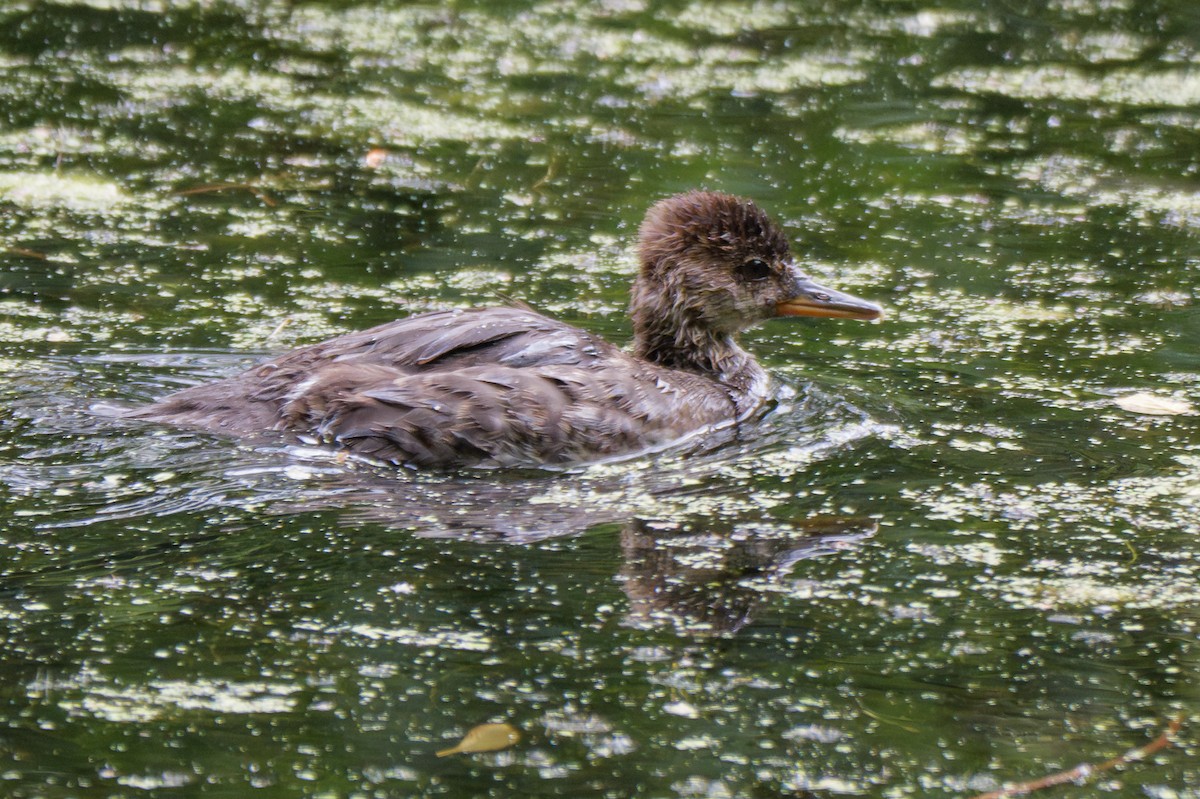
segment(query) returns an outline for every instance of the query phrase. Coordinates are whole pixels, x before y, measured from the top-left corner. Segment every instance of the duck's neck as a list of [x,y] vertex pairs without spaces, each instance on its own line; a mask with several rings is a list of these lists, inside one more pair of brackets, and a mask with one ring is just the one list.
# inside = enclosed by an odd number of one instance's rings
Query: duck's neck
[[636,356],[661,367],[692,372],[721,383],[729,392],[740,413],[746,412],[759,404],[766,394],[768,381],[767,374],[752,356],[740,347],[734,334],[714,331],[699,324],[684,304],[667,305],[659,295],[644,290],[645,286],[636,286],[631,314],[634,328],[633,352]]

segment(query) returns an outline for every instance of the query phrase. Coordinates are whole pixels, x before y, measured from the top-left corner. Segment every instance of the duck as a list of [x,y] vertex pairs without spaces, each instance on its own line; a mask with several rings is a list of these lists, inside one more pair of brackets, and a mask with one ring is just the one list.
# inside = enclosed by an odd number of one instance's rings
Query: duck
[[779,316],[874,320],[884,315],[880,305],[817,283],[799,265],[781,228],[754,201],[722,192],[695,190],[660,200],[649,209],[637,232],[638,271],[632,285],[629,312],[634,336],[627,351],[593,334],[523,307],[506,306],[443,310],[415,315],[290,351],[227,379],[185,388],[129,414],[137,419],[241,436],[283,435],[305,443],[327,445],[350,456],[417,469],[451,469],[461,467],[560,467],[658,450],[707,431],[745,421],[767,402],[771,391],[768,373],[739,342],[740,333]]

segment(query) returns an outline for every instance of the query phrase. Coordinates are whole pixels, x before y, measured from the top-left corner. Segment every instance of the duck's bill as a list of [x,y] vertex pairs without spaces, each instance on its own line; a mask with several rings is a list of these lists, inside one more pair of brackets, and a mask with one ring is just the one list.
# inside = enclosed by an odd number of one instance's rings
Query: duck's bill
[[883,315],[883,309],[880,305],[852,295],[822,286],[804,277],[795,287],[796,292],[793,297],[776,305],[776,313],[780,316],[798,316],[868,320],[880,319]]

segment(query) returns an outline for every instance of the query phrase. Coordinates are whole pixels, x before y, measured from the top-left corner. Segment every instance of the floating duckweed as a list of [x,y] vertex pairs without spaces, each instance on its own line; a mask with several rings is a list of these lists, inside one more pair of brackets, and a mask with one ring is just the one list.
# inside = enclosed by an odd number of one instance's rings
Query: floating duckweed
[[277,110],[297,110],[311,101],[296,90],[295,82],[291,77],[263,71],[251,71],[241,67],[226,65],[206,67],[181,64],[151,67],[139,65],[136,69],[114,70],[109,78],[134,101],[150,108],[160,108],[163,104],[181,105],[194,99],[190,94],[228,102],[254,101],[262,107]]
[[981,12],[944,9],[927,8],[910,15],[901,14],[875,15],[863,13],[852,16],[852,23],[855,27],[875,33],[898,33],[910,36],[931,37],[950,29],[969,29],[973,31],[997,32],[1002,29],[1000,22]]
[[451,140],[468,141],[484,139],[528,139],[533,132],[523,126],[427,106],[422,106],[387,97],[369,97],[339,98],[316,98],[307,109],[306,119],[325,136],[352,136],[357,139],[365,135],[387,146],[412,146],[432,141]]
[[113,212],[114,207],[131,202],[132,198],[116,183],[97,176],[76,174],[65,175],[53,172],[9,172],[0,174],[0,198],[29,209],[44,210],[58,209],[85,214],[107,214]]
[[1046,5],[1051,9],[1057,12],[1089,17],[1104,14],[1129,11],[1134,5],[1135,0],[1052,0]]
[[1193,106],[1200,102],[1200,70],[1175,68],[1154,72],[1138,69],[1118,69],[1099,76],[1065,65],[1049,66],[968,68],[949,72],[934,79],[931,84],[937,88],[951,88],[975,94],[999,94],[1025,100],[1069,100],[1135,106]]
[[495,644],[488,636],[476,631],[462,630],[437,632],[403,628],[388,628],[371,625],[361,624],[349,628],[349,632],[370,640],[382,640],[419,648],[426,647],[467,651],[485,652],[493,650]]
[[759,64],[755,55],[747,51],[729,51],[714,58],[700,58],[693,64],[652,68],[643,73],[638,71],[628,72],[618,78],[622,84],[639,90],[655,99],[685,100],[710,94],[715,90],[725,89],[739,94],[764,93],[783,93],[805,88],[848,85],[863,80],[867,72],[853,64],[866,60],[868,55],[866,51],[800,55],[767,64]]
[[88,694],[77,704],[67,699],[59,704],[72,716],[90,715],[114,722],[141,722],[198,710],[230,714],[267,714],[288,713],[295,708],[295,699],[291,696],[301,689],[292,683],[236,682],[201,680],[194,682],[162,680],[151,680],[143,687],[128,687],[117,684],[87,684]]
[[1101,63],[1119,61],[1134,61],[1149,47],[1153,45],[1154,39],[1124,31],[1087,31],[1080,33],[1070,33],[1063,36],[1062,41],[1065,49],[1069,52],[1077,54],[1085,60],[1092,63]]
[[926,152],[953,155],[965,155],[978,151],[987,139],[985,132],[979,129],[931,122],[923,122],[894,127],[885,127],[869,129],[838,128],[834,134],[843,141],[859,144],[889,143]]
[[1200,590],[1197,586],[1194,573],[1174,578],[1146,576],[1139,586],[1104,581],[1090,576],[1066,577],[1021,577],[997,580],[988,585],[988,590],[997,592],[1010,605],[1020,608],[1032,608],[1044,611],[1057,611],[1084,608],[1121,608],[1127,610],[1142,608],[1168,609],[1194,606],[1200,599]]
[[103,11],[122,11],[133,10],[157,14],[163,14],[172,9],[179,9],[203,5],[197,0],[169,1],[163,0],[50,0],[45,5],[59,6],[69,8],[88,8]]
[[[1188,186],[1158,181],[1138,181],[1129,177],[1114,175],[1101,164],[1086,159],[1060,156],[1053,156],[1018,163],[1014,168],[1014,177],[1030,182],[1074,200],[1085,200],[1089,206],[1114,206],[1134,209],[1139,212],[1137,218],[1153,223],[1159,220],[1181,227],[1200,227],[1200,192]],[[1150,219],[1149,214],[1160,215]]]
[[797,15],[796,7],[792,3],[767,0],[755,0],[747,5],[707,2],[691,2],[672,16],[671,22],[679,27],[706,31],[719,36],[729,36],[753,30],[759,30],[795,24]]

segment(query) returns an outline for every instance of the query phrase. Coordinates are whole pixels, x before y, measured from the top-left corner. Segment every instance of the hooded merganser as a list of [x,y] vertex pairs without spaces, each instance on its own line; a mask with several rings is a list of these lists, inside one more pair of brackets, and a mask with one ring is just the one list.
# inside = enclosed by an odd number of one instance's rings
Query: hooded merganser
[[769,392],[766,372],[737,342],[739,332],[778,315],[872,320],[883,315],[879,305],[821,286],[799,271],[784,235],[754,202],[722,193],[696,191],[664,199],[650,208],[639,232],[640,270],[632,288],[633,345],[629,354],[592,334],[522,308],[500,307],[444,311],[418,315],[295,350],[229,379],[185,389],[132,413],[132,417],[243,435],[277,431],[330,444],[356,455],[412,467],[563,465],[660,447],[701,430],[743,418],[760,406]]

